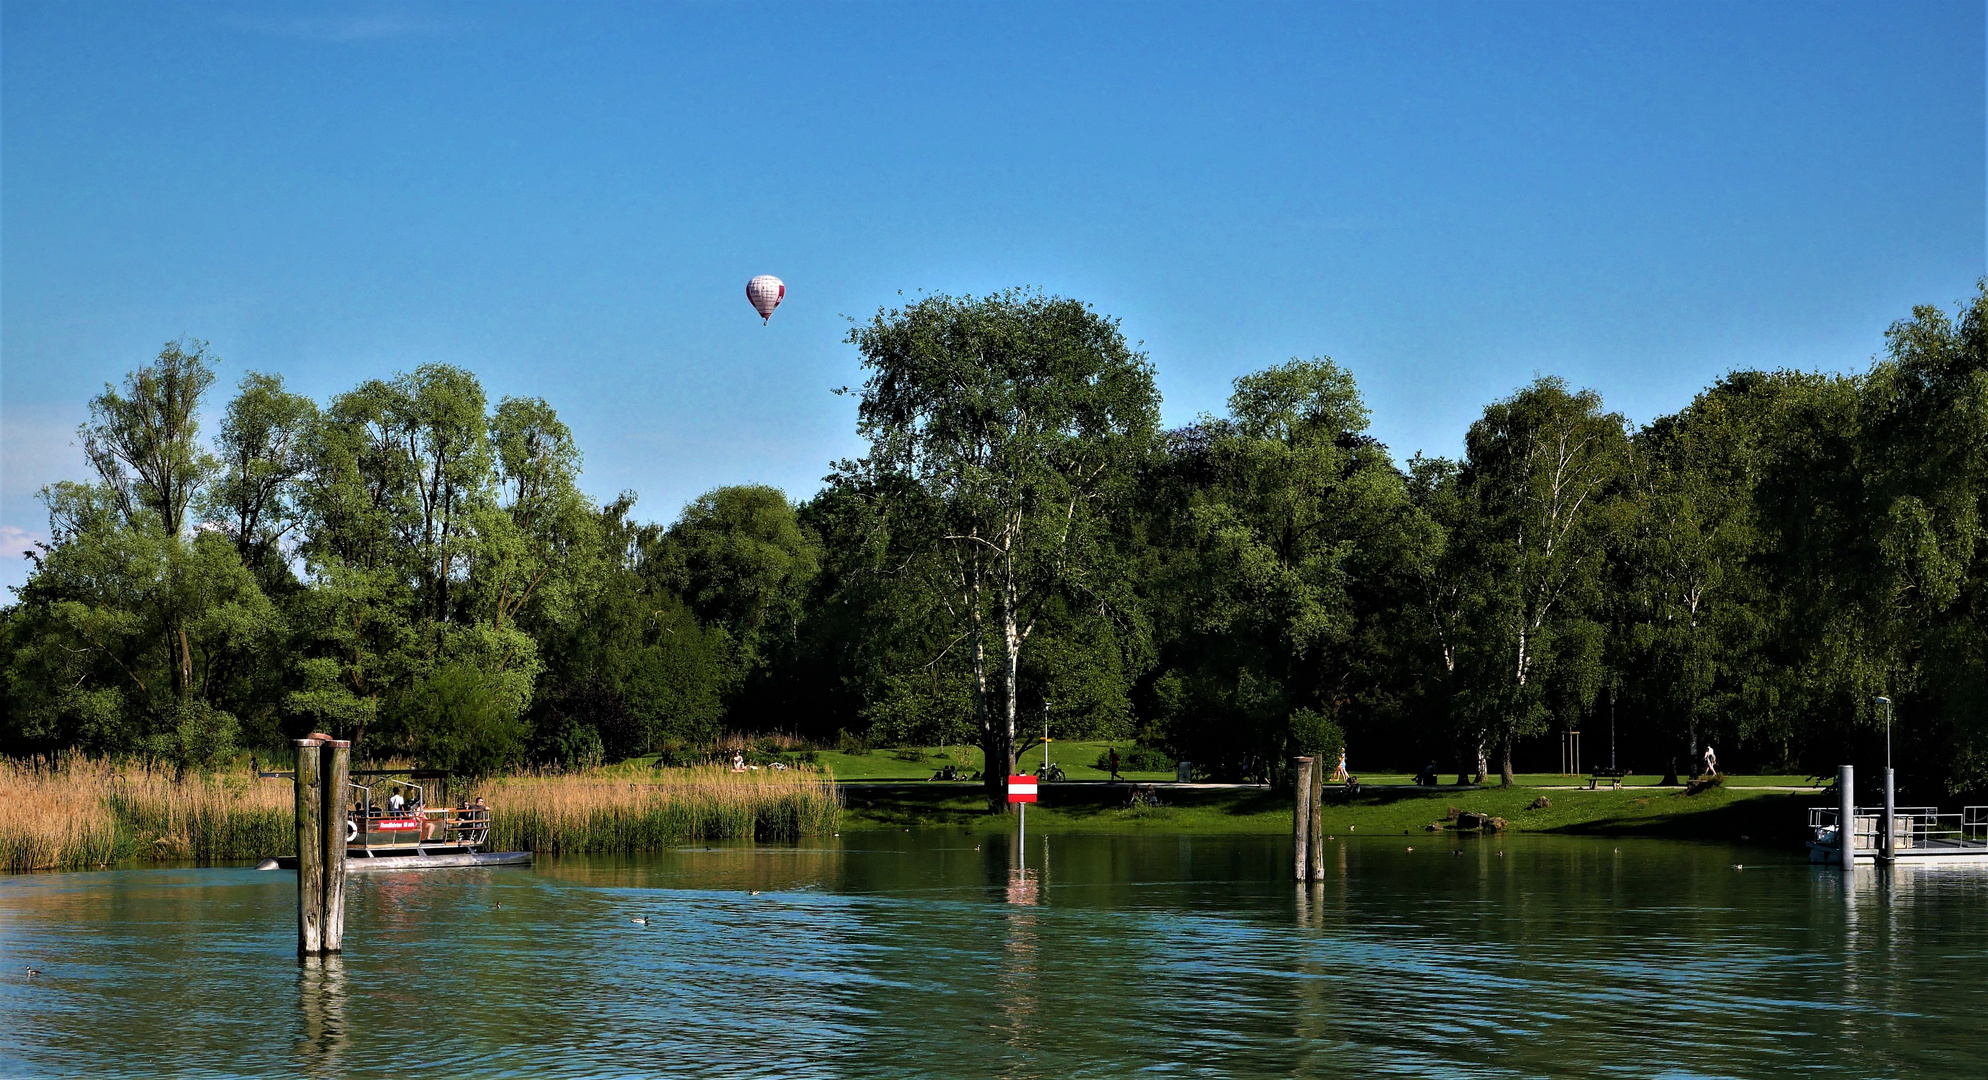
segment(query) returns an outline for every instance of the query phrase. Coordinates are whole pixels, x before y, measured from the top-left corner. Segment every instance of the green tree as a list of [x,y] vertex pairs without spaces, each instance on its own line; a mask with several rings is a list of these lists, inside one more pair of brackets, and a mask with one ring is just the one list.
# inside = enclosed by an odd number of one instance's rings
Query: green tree
[[1589,616],[1599,603],[1607,536],[1600,511],[1621,477],[1626,460],[1625,422],[1618,414],[1604,413],[1599,395],[1591,391],[1570,392],[1562,380],[1545,378],[1490,406],[1466,435],[1466,456],[1457,482],[1468,507],[1452,540],[1465,553],[1463,565],[1472,567],[1473,614],[1465,656],[1472,666],[1466,685],[1468,710],[1485,742],[1499,750],[1502,783],[1511,785],[1514,741],[1544,732],[1556,710],[1564,717],[1587,706],[1601,686],[1600,628]]
[[859,431],[871,444],[866,458],[845,468],[875,477],[895,475],[904,498],[890,506],[894,541],[945,583],[944,605],[970,663],[991,803],[1001,801],[1002,768],[1012,768],[1021,689],[1019,678],[1023,651],[1051,598],[1067,593],[1101,602],[1118,582],[1111,555],[1136,462],[1147,450],[1157,421],[1158,397],[1150,362],[1127,346],[1116,324],[1075,301],[1014,290],[985,298],[934,296],[879,314],[850,332],[869,376],[860,394]]
[[251,372],[241,380],[236,397],[228,404],[216,441],[221,474],[203,498],[205,519],[219,524],[233,539],[243,563],[257,571],[266,586],[289,576],[282,554],[281,541],[300,523],[295,504],[296,488],[308,464],[307,446],[318,409],[309,398],[285,391],[282,377]]

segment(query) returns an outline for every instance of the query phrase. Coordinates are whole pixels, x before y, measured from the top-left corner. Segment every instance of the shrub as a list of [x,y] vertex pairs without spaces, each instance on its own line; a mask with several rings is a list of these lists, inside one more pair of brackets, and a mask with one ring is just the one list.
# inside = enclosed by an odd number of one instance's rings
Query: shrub
[[1290,714],[1289,725],[1291,738],[1297,753],[1314,756],[1321,761],[1335,761],[1345,746],[1345,737],[1340,725],[1325,715],[1309,709],[1299,709]]
[[927,755],[921,747],[901,747],[894,751],[893,756],[898,760],[914,763],[921,763],[925,761]]
[[837,747],[839,751],[846,754],[859,756],[868,754],[870,749],[869,741],[861,736],[853,734],[846,729],[842,729],[838,733]]

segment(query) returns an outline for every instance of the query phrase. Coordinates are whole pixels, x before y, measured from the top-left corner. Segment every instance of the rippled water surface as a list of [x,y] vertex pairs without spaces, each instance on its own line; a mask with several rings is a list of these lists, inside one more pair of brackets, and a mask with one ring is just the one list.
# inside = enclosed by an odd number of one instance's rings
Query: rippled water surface
[[1030,837],[1026,877],[1013,873],[1013,846],[950,831],[851,834],[799,845],[697,847],[631,859],[544,859],[534,868],[354,876],[344,957],[301,964],[294,956],[294,875],[239,869],[138,870],[0,877],[0,1076],[1122,1076],[1138,1071],[1234,1076],[1980,1076],[1987,1074],[1988,870],[1839,874],[1776,853],[1653,842],[1518,837],[1457,842],[1426,838],[1335,840],[1325,885],[1288,884],[1289,841],[1272,838]]

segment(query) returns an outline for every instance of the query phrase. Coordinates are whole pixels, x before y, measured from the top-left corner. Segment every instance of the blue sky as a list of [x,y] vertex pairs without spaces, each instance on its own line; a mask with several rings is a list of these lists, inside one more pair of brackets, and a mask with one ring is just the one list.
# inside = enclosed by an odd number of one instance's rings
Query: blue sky
[[[1981,2],[1870,5],[1672,4],[785,4],[94,5],[6,2],[0,21],[0,585],[21,581],[20,545],[47,528],[33,491],[83,470],[72,436],[87,397],[183,334],[210,340],[228,387],[247,370],[274,371],[321,400],[362,380],[436,360],[474,369],[492,395],[544,395],[577,431],[594,495],[636,489],[640,515],[663,520],[712,485],[757,480],[809,495],[833,458],[855,452],[852,402],[828,391],[859,379],[845,321],[919,291],[982,292],[1020,283],[1083,299],[1119,319],[1156,361],[1169,424],[1221,407],[1234,376],[1289,357],[1329,354],[1354,371],[1395,454],[1453,453],[1482,405],[1543,372],[1592,387],[1637,421],[1668,412],[1733,366],[1861,369],[1913,303],[1954,304],[1984,272],[1985,23]],[[742,293],[758,272],[785,278],[789,301],[763,328]]]

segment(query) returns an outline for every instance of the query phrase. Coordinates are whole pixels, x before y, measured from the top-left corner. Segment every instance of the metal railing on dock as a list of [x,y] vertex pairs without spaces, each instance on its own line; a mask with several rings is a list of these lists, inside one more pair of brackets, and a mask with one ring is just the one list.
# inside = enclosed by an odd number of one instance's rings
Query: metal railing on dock
[[[1936,807],[1894,807],[1893,849],[1900,852],[1951,851],[1977,848],[1988,852],[1988,806],[1968,806],[1957,812],[1942,812]],[[1875,852],[1881,849],[1881,808],[1856,807],[1852,828],[1853,850]],[[1809,811],[1809,827],[1818,843],[1835,834],[1840,824],[1841,813],[1837,808],[1816,807]]]

